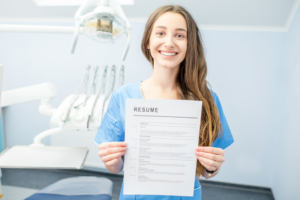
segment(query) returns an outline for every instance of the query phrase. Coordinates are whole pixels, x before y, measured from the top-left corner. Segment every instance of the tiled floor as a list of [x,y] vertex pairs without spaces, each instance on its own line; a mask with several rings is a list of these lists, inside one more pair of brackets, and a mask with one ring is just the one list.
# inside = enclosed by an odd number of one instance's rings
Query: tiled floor
[[274,200],[273,194],[271,193],[270,189],[264,188],[253,187],[236,185],[231,184],[227,184],[215,182],[202,181],[201,186],[202,184],[202,199],[205,200]]
[[[45,170],[23,169],[2,169],[2,184],[9,190],[13,188],[7,186],[21,187],[25,190],[19,190],[18,194],[24,194],[24,197],[31,192],[37,191],[61,179],[66,178],[77,176],[91,176],[106,177],[113,181],[114,184],[113,189],[113,200],[118,200],[123,177],[118,175],[107,174],[82,170]],[[274,200],[273,196],[269,188],[261,188],[248,186],[244,186],[232,184],[228,184],[215,182],[202,180],[201,182],[202,188],[202,200]],[[14,198],[13,200],[19,200],[19,198]],[[11,198],[3,200],[12,200]]]

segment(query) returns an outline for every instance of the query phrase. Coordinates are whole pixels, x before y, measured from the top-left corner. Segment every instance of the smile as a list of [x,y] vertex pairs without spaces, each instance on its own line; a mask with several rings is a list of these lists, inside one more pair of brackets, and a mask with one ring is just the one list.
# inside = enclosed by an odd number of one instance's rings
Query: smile
[[165,56],[174,56],[178,54],[177,52],[167,52],[159,51],[159,53]]

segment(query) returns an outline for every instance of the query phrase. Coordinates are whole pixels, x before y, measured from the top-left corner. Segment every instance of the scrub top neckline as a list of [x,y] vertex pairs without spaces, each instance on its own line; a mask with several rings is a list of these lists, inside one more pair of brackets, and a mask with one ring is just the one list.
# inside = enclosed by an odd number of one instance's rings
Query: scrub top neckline
[[[138,82],[139,91],[140,93],[141,99],[145,99],[143,95],[143,93],[141,87],[141,83],[144,81],[139,81],[141,82]],[[183,98],[181,99],[176,99],[177,100],[185,100]],[[175,99],[174,99],[174,100],[175,100]]]
[[138,85],[140,93],[142,99],[145,99],[143,95],[142,88],[141,90],[141,85],[142,81],[140,81],[139,83],[138,81]]

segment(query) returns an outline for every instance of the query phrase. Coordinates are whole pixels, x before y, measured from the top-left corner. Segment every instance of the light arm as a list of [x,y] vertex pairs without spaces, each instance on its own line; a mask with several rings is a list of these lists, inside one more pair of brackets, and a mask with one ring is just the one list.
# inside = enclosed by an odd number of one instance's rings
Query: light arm
[[50,82],[46,83],[44,83],[26,87],[24,87],[12,90],[2,92],[1,107],[11,106],[11,105],[32,101],[37,100],[41,100],[41,104],[39,107],[39,112],[43,115],[51,117],[54,113],[56,109],[51,106],[49,102],[53,97],[57,95],[54,85]]

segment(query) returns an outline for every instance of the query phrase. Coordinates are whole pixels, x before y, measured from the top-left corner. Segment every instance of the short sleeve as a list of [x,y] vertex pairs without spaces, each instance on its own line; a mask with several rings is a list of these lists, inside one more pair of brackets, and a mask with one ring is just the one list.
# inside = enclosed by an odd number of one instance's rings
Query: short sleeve
[[222,108],[221,103],[217,95],[218,94],[213,93],[213,98],[216,105],[218,109],[219,113],[220,120],[222,127],[222,132],[220,131],[218,136],[216,140],[213,142],[212,147],[215,147],[225,149],[229,146],[234,142],[234,140],[229,127],[225,116]]
[[116,100],[116,99],[113,93],[110,99],[107,109],[107,110],[104,115],[103,119],[99,127],[95,138],[94,141],[99,145],[104,142],[109,142],[116,141],[114,142],[124,141],[124,133],[120,125],[120,109],[119,105]]

